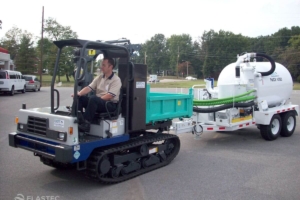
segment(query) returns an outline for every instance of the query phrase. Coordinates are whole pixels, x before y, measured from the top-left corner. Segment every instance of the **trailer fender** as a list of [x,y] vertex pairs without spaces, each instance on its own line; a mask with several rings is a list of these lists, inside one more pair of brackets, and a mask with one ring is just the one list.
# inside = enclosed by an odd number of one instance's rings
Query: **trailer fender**
[[254,111],[254,116],[256,124],[267,125],[269,125],[273,116],[276,114],[282,115],[283,113],[290,112],[294,112],[296,116],[299,116],[299,106],[297,105],[287,105],[279,107],[271,108],[270,108],[266,111]]

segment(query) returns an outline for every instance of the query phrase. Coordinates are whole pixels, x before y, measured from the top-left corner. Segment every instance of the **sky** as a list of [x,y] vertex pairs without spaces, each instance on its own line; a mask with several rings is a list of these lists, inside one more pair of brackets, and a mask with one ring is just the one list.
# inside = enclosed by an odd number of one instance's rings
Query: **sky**
[[0,39],[4,37],[6,32],[15,26],[25,31],[26,30],[38,37],[41,37],[42,14],[42,8],[44,5],[44,20],[50,17],[57,20],[57,22],[64,26],[70,26],[73,31],[77,33],[78,38],[90,40],[114,40],[122,38],[127,38],[134,44],[139,43],[143,43],[148,40],[156,34],[160,33],[168,37],[172,35],[189,34],[193,40],[197,40],[204,32],[212,29],[215,31],[224,30],[250,37],[254,37],[270,35],[285,27],[300,26],[300,0],[253,0],[249,1],[235,0],[128,0],[89,0],[85,1],[81,0],[12,0],[5,0],[0,3],[1,8],[0,13],[0,20],[2,20],[2,29],[0,29]]

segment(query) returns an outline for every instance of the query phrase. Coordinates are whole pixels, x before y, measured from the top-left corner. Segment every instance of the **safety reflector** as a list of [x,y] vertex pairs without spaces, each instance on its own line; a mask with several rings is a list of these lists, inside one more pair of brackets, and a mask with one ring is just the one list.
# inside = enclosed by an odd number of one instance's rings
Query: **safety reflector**
[[72,135],[73,133],[73,127],[69,127],[69,134]]

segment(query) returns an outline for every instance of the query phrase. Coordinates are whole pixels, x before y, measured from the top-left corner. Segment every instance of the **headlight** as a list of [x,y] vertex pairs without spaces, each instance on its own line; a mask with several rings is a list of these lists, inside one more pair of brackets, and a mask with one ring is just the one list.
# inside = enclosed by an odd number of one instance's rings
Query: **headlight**
[[59,133],[59,138],[60,140],[64,140],[65,134],[66,133]]
[[23,129],[24,128],[22,123],[21,125],[20,123],[20,129]]

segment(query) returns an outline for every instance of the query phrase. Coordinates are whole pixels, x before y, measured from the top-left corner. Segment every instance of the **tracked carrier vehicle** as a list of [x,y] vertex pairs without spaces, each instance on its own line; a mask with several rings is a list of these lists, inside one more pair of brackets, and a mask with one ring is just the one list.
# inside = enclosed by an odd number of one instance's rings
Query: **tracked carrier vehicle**
[[[131,44],[129,40],[105,41],[90,41],[73,39],[71,40],[57,41],[53,42],[58,48],[57,57],[52,80],[50,94],[50,107],[36,108],[27,108],[24,103],[18,114],[16,132],[9,134],[9,142],[10,146],[31,151],[45,164],[57,168],[75,167],[93,179],[107,183],[117,183],[169,164],[178,154],[180,147],[180,142],[178,136],[167,133],[173,118],[190,117],[192,114],[192,106],[193,94],[192,90],[187,94],[176,94],[154,93],[150,92],[150,87],[147,83],[147,66],[142,64],[135,64],[129,60],[134,51],[138,50],[138,45]],[[114,58],[120,79],[122,83],[118,108],[113,112],[99,113],[95,115],[89,133],[79,132],[78,124],[81,114],[77,109],[77,91],[86,86],[93,80],[93,63],[99,56],[108,56]],[[76,66],[73,106],[60,105],[60,91],[54,86],[61,62],[60,57],[65,56],[64,49],[74,48],[74,62]]]

